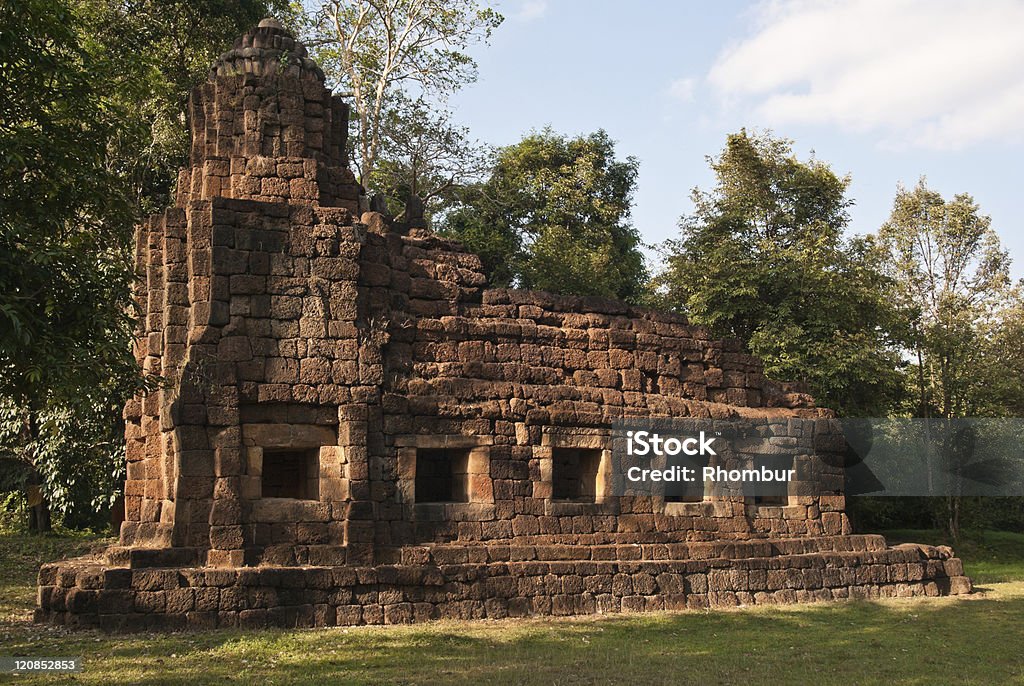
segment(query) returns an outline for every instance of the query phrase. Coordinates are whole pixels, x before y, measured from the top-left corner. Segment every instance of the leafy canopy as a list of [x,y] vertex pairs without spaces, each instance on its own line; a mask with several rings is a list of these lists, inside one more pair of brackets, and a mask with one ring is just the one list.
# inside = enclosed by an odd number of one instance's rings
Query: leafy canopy
[[18,399],[39,401],[54,393],[71,398],[77,391],[101,384],[114,370],[132,364],[129,343],[130,270],[128,261],[134,211],[128,182],[108,157],[111,142],[136,125],[119,94],[137,91],[139,74],[94,41],[75,32],[83,17],[70,5],[38,0],[17,0],[0,5],[0,72],[5,83],[18,84],[18,88],[4,88],[0,100],[0,284],[0,394]]
[[91,18],[81,27],[90,40],[96,41],[112,54],[144,68],[144,89],[137,92],[116,94],[126,99],[142,126],[132,132],[134,136],[122,135],[118,143],[117,162],[128,179],[143,213],[159,212],[170,204],[179,169],[186,165],[189,145],[186,110],[190,90],[207,79],[210,66],[219,55],[230,48],[236,38],[253,27],[269,13],[289,19],[292,15],[288,0],[90,0]]
[[478,178],[487,170],[489,159],[487,148],[471,141],[468,129],[452,123],[447,113],[432,108],[422,99],[401,102],[386,113],[379,156],[370,180],[370,187],[385,198],[390,214],[399,215],[406,201],[414,194],[420,198],[431,215],[441,212],[450,204],[452,195],[458,187]]
[[744,131],[729,136],[720,156],[708,159],[717,181],[711,191],[693,190],[694,213],[680,220],[681,238],[665,243],[666,268],[656,281],[664,304],[687,314],[693,322],[707,326],[717,335],[738,337],[764,362],[766,373],[774,378],[806,381],[820,402],[847,414],[880,414],[897,394],[899,386],[897,346],[889,334],[897,315],[886,298],[888,283],[880,268],[881,255],[871,240],[842,236],[849,220],[848,178],[838,177],[827,164],[812,158],[803,162],[794,156],[790,140]]
[[159,209],[167,203],[177,170],[185,160],[186,146],[184,108],[189,89],[205,77],[212,59],[267,12],[268,2],[212,0],[11,0],[0,5],[0,76],[14,87],[0,89],[0,473],[0,482],[40,480],[45,498],[59,512],[88,509],[112,498],[124,476],[123,433],[120,411],[126,399],[153,380],[143,380],[131,351],[133,226],[141,211]]
[[[990,222],[970,195],[960,193],[948,201],[921,180],[913,190],[898,189],[890,219],[882,226],[879,235],[886,252],[886,268],[894,283],[893,296],[905,315],[904,339],[913,364],[906,378],[909,391],[904,413],[926,418],[945,418],[1018,415],[1024,403],[1020,381],[1024,360],[1021,286],[1012,284],[1009,274],[1010,260]],[[976,460],[971,452],[956,451],[947,456],[954,468],[953,493],[946,498],[945,526],[955,539],[960,533],[962,516],[972,517],[973,502],[959,494],[959,473],[965,469],[998,481],[1004,468],[999,457]],[[930,484],[935,466],[929,458],[924,466]]]
[[969,194],[958,194],[947,202],[922,179],[913,190],[899,188],[890,217],[878,233],[887,254],[886,269],[895,284],[894,296],[907,318],[904,338],[916,367],[910,379],[916,406],[910,410],[921,416],[957,417],[1002,414],[1020,402],[1006,385],[1007,374],[1015,365],[1019,370],[1024,352],[1009,344],[1020,336],[1020,287],[1013,284],[1009,276],[1010,260],[988,218]]
[[[380,156],[397,117],[402,120],[409,102],[440,103],[449,95],[476,79],[476,63],[466,50],[487,38],[504,20],[499,13],[472,0],[327,0],[310,16],[306,33],[310,34],[308,43],[332,85],[353,101],[357,126],[354,138],[355,165],[363,186],[370,186]],[[432,116],[448,119],[443,109],[438,108]]]
[[464,242],[471,249],[481,255],[491,283],[562,293],[609,296],[635,301],[642,296],[647,276],[639,235],[629,221],[639,162],[633,157],[617,160],[613,142],[604,131],[572,138],[546,130],[526,136],[521,142],[498,150],[487,179],[463,188],[452,210],[442,219],[441,231]]

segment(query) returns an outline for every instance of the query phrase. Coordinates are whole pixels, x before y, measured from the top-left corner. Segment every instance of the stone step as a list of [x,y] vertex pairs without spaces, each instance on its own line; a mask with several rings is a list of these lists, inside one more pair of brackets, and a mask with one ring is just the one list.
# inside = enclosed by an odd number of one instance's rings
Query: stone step
[[108,564],[119,567],[128,567],[133,569],[179,567],[185,567],[198,564],[202,558],[201,553],[198,549],[181,547],[169,548],[150,548],[115,546],[109,546],[105,552],[105,558]]
[[879,535],[851,535],[829,537],[676,543],[611,544],[584,545],[541,543],[525,546],[520,538],[515,541],[488,541],[485,546],[454,543],[410,546],[394,551],[381,551],[377,561],[387,563],[418,564],[430,561],[440,564],[503,562],[513,561],[608,560],[690,560],[767,558],[817,553],[844,552],[877,552],[887,549],[885,538]]
[[289,567],[134,569],[105,567],[95,559],[48,564],[41,569],[38,620],[116,630],[278,626],[320,626],[411,622],[442,618],[467,619],[538,615],[562,615],[822,601],[861,598],[924,596],[969,593],[972,588],[959,560],[948,556],[948,549],[908,545],[873,551],[837,551],[740,559],[600,561],[562,560],[451,564],[378,565],[369,567]]

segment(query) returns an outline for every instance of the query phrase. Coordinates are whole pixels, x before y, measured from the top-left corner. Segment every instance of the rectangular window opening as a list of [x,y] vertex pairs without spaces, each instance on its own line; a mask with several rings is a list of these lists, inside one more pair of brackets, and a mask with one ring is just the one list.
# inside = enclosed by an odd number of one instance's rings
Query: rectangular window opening
[[780,494],[762,494],[754,496],[754,504],[760,506],[784,506],[788,505],[788,495]]
[[417,503],[469,502],[469,450],[461,449],[433,449],[419,448],[416,453],[414,496]]
[[287,498],[307,500],[319,500],[319,448],[308,449],[276,450],[264,450],[262,460],[261,496],[265,498]]
[[[769,482],[751,482],[745,487],[753,492],[753,502],[755,506],[765,506],[770,507],[789,506],[789,481],[771,481]],[[755,467],[765,467],[776,472],[783,472],[794,468],[794,457],[790,455],[761,455],[752,462]]]
[[598,487],[598,477],[602,453],[601,449],[552,448],[552,499],[581,502],[596,502]]
[[703,478],[703,470],[709,465],[709,456],[698,456],[679,455],[667,457],[667,466],[670,470],[674,467],[694,471],[687,471],[686,475],[692,477],[693,481],[666,481],[664,488],[664,503],[685,503],[702,502],[705,498],[705,488]]

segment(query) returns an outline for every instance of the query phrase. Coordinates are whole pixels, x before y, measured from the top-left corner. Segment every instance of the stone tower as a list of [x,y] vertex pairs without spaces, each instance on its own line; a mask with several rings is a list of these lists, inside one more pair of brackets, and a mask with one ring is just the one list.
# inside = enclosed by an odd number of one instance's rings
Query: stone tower
[[324,75],[317,64],[308,58],[306,48],[272,19],[264,19],[257,28],[238,40],[232,50],[223,54],[211,69],[210,80],[193,91],[189,104],[189,123],[192,134],[189,168],[179,174],[177,207],[187,207],[190,201],[217,197],[317,204],[326,207],[342,207],[357,213],[360,189],[347,165],[346,153],[349,107],[324,87]]
[[[339,243],[357,234],[352,223],[364,198],[345,157],[349,107],[324,87],[324,75],[303,46],[274,19],[265,19],[213,64],[208,82],[194,89],[189,100],[190,167],[180,172],[175,207],[149,220],[138,233],[139,301],[146,311],[137,354],[146,372],[163,376],[169,385],[126,408],[129,464],[121,551],[111,551],[112,558],[236,565],[243,564],[242,502],[246,495],[259,495],[259,448],[246,451],[258,433],[269,433],[269,444],[303,430],[309,435],[286,442],[307,449],[336,444],[337,411],[323,424],[321,412],[300,401],[288,413],[293,396],[273,382],[297,380],[301,354],[304,380],[324,357],[311,347],[325,344],[328,326],[354,321],[354,278],[327,284],[323,271],[338,270],[359,251],[358,241],[350,243],[344,257]],[[271,399],[284,403],[280,422],[247,422],[243,412]],[[323,496],[340,485],[325,473],[307,477],[323,481]],[[320,402],[316,386],[303,384],[301,401]],[[318,256],[331,268],[309,269]],[[249,425],[248,437],[241,434],[243,423]],[[301,257],[285,256],[293,247]]]

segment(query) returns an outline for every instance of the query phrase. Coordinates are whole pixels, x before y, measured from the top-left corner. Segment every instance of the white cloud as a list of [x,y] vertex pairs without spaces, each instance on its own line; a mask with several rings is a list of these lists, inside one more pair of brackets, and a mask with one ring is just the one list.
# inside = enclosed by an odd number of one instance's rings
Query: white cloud
[[515,14],[515,18],[521,21],[531,21],[542,17],[547,13],[548,5],[546,0],[525,0],[521,5],[518,12]]
[[680,102],[690,102],[694,99],[695,79],[687,77],[677,79],[671,82],[668,87],[667,92],[671,98]]
[[992,138],[1024,139],[1024,4],[1018,0],[818,0],[777,0],[761,4],[755,11],[756,27],[752,34],[721,52],[707,78],[727,103],[752,105],[756,120],[750,124],[783,125],[793,123],[830,124],[852,131],[875,133],[887,145],[912,145],[934,148],[959,148]]

